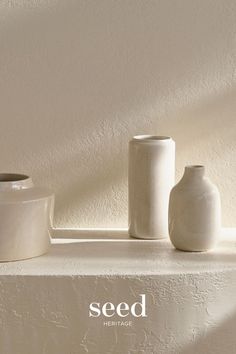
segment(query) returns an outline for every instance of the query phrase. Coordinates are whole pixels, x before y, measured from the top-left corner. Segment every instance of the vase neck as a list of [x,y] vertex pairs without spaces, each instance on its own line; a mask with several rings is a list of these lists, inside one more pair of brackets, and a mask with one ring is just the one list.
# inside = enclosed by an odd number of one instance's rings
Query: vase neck
[[205,167],[201,165],[192,165],[190,166],[186,166],[183,178],[186,180],[191,179],[196,179],[198,180],[204,178],[205,174]]
[[20,174],[6,173],[1,173],[0,176],[0,191],[8,191],[26,189],[31,188],[33,187],[33,183],[31,178],[28,176]]

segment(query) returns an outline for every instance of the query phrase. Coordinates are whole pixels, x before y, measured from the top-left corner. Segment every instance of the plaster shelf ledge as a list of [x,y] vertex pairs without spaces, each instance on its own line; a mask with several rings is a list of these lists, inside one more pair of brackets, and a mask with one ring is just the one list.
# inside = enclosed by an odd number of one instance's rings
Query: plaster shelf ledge
[[[0,264],[0,353],[5,354],[162,354],[230,354],[235,353],[236,301],[236,229],[223,231],[221,242],[215,250],[204,253],[188,253],[176,251],[168,240],[151,241],[131,239],[127,237],[127,230],[55,230],[50,253],[37,258],[21,261]],[[135,317],[129,313],[127,317],[121,318],[115,314],[112,318],[101,316],[94,318],[89,316],[90,303],[95,302],[101,305],[109,301],[116,306],[123,301],[129,306],[141,300],[141,294],[145,295],[145,305],[146,317]],[[117,326],[118,321],[129,324],[124,326]]]
[[5,263],[0,263],[0,275],[54,275],[58,276],[63,275],[79,276],[94,275],[134,275],[177,274],[229,271],[236,271],[236,229],[224,229],[219,244],[214,250],[200,253],[184,252],[175,250],[168,239],[156,240],[140,240],[129,238],[126,229],[107,230],[103,229],[89,230],[90,229],[78,230],[64,230],[54,230],[51,248],[48,254],[36,258],[20,261]]

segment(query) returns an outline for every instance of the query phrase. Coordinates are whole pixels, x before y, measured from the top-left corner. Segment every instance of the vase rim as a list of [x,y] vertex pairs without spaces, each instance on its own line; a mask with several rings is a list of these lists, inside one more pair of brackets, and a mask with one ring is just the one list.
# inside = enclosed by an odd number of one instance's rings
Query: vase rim
[[25,189],[31,188],[33,187],[33,183],[31,177],[28,176],[28,175],[16,173],[0,173],[0,191],[7,191]]
[[155,135],[151,135],[145,134],[147,135],[137,135],[133,137],[132,141],[139,142],[155,143],[164,142],[172,140],[173,139],[169,136]]
[[205,166],[198,164],[200,165],[189,165],[185,166],[184,177],[185,178],[191,177],[191,178],[195,177],[199,178],[200,177],[204,177],[205,173]]

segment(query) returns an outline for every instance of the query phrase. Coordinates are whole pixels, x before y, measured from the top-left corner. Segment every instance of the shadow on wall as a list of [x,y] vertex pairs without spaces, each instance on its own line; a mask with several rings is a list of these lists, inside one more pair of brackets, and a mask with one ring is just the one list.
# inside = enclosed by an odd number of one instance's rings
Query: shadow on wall
[[1,53],[0,64],[1,123],[5,133],[0,142],[0,154],[2,170],[29,172],[37,183],[51,187],[56,193],[55,226],[88,227],[125,227],[127,222],[127,144],[132,135],[144,133],[170,134],[176,140],[178,157],[177,161],[178,177],[186,163],[200,162],[209,165],[209,174],[218,184],[223,195],[224,221],[227,226],[233,223],[234,182],[236,175],[236,167],[233,157],[235,153],[235,88],[233,84],[233,36],[235,23],[231,9],[218,2],[206,1],[201,5],[184,1],[180,4],[171,2],[111,2],[107,0],[100,3],[69,1],[63,5],[52,2],[48,5],[34,7],[34,3],[9,8],[5,5],[0,5],[0,33]]
[[[232,89],[223,94],[208,98],[189,106],[180,108],[168,116],[160,117],[156,130],[162,134],[167,133],[175,139],[177,146],[177,179],[181,178],[185,164],[196,164],[201,163],[207,165],[207,173],[217,184],[221,191],[223,210],[227,211],[224,216],[224,220],[227,225],[227,218],[233,218],[233,213],[232,206],[236,198],[236,192],[231,194],[232,188],[232,183],[236,176],[236,164],[234,160],[236,131],[236,120],[232,120],[232,112],[227,115],[227,110],[231,111],[236,109],[236,90]],[[95,151],[99,151],[98,159],[92,173],[88,173],[84,180],[81,179],[79,186],[77,178],[65,191],[61,193],[62,200],[68,202],[60,204],[59,210],[64,212],[68,204],[75,207],[78,201],[83,203],[87,198],[91,198],[98,193],[102,196],[103,189],[116,191],[122,182],[127,180],[127,160],[128,146],[127,142],[131,136],[127,136],[122,151],[112,153],[106,149],[102,150],[99,146],[94,145]],[[224,175],[230,169],[230,175],[225,182]],[[71,162],[76,163],[76,157],[74,161],[71,158]],[[115,197],[112,202],[117,202]],[[89,149],[88,155],[92,153]],[[119,146],[118,140],[116,145]],[[119,202],[117,206],[119,210]]]

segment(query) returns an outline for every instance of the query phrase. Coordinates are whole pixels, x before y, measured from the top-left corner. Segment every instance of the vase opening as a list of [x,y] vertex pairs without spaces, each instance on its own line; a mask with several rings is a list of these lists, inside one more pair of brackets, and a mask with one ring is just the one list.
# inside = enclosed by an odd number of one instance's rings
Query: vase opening
[[205,168],[204,167],[203,165],[189,165],[187,166],[186,167],[186,168],[193,169]]
[[169,140],[172,138],[168,136],[163,136],[147,135],[138,135],[133,137],[134,140],[147,141],[156,141]]
[[194,177],[192,176],[200,177],[204,176],[205,172],[205,166],[201,165],[189,165],[185,167],[185,174],[183,175],[188,176]]
[[21,181],[25,180],[29,178],[29,176],[21,174],[9,173],[0,173],[0,182],[12,182]]

